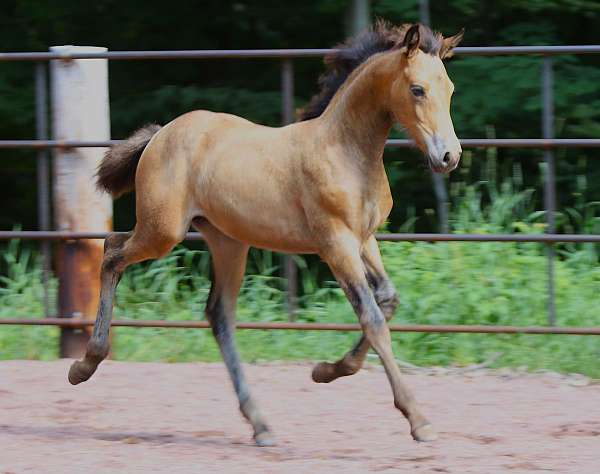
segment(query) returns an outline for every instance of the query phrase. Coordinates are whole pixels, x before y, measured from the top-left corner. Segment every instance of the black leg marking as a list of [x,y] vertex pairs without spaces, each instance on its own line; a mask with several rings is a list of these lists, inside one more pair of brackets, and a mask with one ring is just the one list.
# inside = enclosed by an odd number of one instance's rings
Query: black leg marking
[[89,379],[95,372],[98,366],[107,356],[110,350],[109,341],[109,334],[113,308],[113,302],[117,287],[122,275],[124,258],[122,254],[122,246],[129,237],[129,234],[109,234],[105,240],[104,249],[104,255],[101,272],[101,287],[99,307],[91,338],[88,343],[84,360],[74,362],[69,370],[68,379],[71,384],[76,385]]
[[225,363],[227,367],[236,393],[241,405],[245,403],[249,396],[248,389],[245,383],[241,369],[241,362],[236,348],[231,326],[223,309],[223,305],[220,298],[216,298],[215,301],[207,311],[207,316],[210,321],[213,334],[218,343]]
[[399,304],[399,298],[392,282],[386,275],[380,275],[368,269],[366,276],[370,286],[372,288],[377,304],[383,312],[387,320],[391,319]]
[[240,411],[253,427],[255,442],[260,446],[270,446],[274,444],[268,425],[264,422],[261,415],[252,398],[242,370],[241,361],[235,343],[233,332],[233,318],[226,314],[221,297],[212,298],[211,294],[206,312],[211,325],[213,334],[218,344],[239,402]]
[[[385,323],[385,319],[383,318],[380,310],[371,294],[371,290],[368,286],[360,284],[349,283],[343,286],[347,296],[347,297],[361,321],[361,323],[372,324],[376,326],[380,326]],[[368,318],[366,322],[364,318]]]

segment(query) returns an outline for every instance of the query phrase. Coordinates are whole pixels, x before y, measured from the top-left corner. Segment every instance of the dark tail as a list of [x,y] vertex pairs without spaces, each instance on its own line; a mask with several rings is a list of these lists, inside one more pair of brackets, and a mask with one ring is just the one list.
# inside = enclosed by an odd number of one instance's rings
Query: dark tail
[[151,139],[162,127],[156,124],[149,124],[139,129],[135,132],[124,142],[113,146],[107,151],[98,168],[96,176],[98,188],[109,193],[115,198],[133,190],[135,185],[135,177],[137,166],[143,151]]

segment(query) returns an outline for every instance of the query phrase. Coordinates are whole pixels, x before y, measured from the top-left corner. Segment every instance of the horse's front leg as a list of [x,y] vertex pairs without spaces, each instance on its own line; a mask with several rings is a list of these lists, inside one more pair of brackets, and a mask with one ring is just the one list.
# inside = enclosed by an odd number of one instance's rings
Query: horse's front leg
[[321,256],[328,264],[355,311],[358,317],[367,341],[374,349],[380,357],[393,391],[395,405],[409,421],[413,438],[418,441],[429,441],[437,438],[435,431],[426,418],[421,414],[416,401],[408,387],[403,382],[399,368],[392,353],[390,332],[383,313],[377,303],[367,280],[365,267],[361,255],[361,245],[352,233],[348,232],[330,241],[326,248],[322,249]]
[[[384,268],[377,242],[374,236],[371,236],[363,248],[362,257],[367,279],[373,291],[377,303],[387,322],[392,318],[399,302],[396,291]],[[352,375],[359,371],[362,367],[368,352],[371,347],[364,333],[351,350],[346,353],[343,357],[334,363],[326,362],[320,362],[314,368],[312,374],[313,380],[318,383],[328,383],[340,377]]]

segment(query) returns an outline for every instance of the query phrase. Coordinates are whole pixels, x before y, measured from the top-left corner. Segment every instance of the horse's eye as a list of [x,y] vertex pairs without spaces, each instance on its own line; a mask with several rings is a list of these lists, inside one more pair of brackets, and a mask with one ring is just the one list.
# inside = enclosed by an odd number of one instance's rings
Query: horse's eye
[[423,87],[418,85],[412,85],[410,88],[411,91],[414,96],[420,98],[425,96],[425,91]]

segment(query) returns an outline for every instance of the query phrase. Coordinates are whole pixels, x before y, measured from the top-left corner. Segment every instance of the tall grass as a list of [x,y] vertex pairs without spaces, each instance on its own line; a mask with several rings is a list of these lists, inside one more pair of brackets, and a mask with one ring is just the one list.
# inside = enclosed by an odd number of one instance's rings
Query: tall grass
[[[529,243],[382,243],[381,248],[386,267],[399,292],[401,302],[395,321],[405,323],[547,325],[546,305],[547,285],[545,245]],[[392,336],[397,356],[416,364],[429,365],[468,364],[482,361],[492,353],[502,352],[497,366],[523,366],[581,373],[600,378],[600,345],[594,336],[566,336],[439,334],[406,333]],[[209,256],[206,252],[180,247],[167,258],[128,269],[119,287],[115,311],[116,318],[186,320],[203,318],[203,308],[209,292]],[[543,214],[533,210],[532,191],[518,189],[514,181],[497,186],[483,182],[473,186],[456,185],[452,190],[453,206],[451,225],[455,232],[540,232],[544,231]],[[559,247],[560,258],[556,263],[556,289],[558,325],[600,326],[600,273],[596,245],[564,245]],[[209,330],[116,328],[114,332],[115,358],[126,360],[159,360],[168,361],[219,360],[220,356]],[[353,344],[356,334],[325,332],[268,331],[240,331],[237,337],[244,360],[251,361],[278,359],[332,359],[340,356]],[[42,287],[39,261],[27,250],[13,241],[2,254],[7,271],[1,278],[0,297],[0,316],[41,314]],[[246,276],[239,300],[238,319],[244,321],[286,321],[284,291],[272,254],[256,251],[251,257],[256,273]],[[341,292],[333,282],[317,282],[315,266],[299,261],[304,293],[300,298],[298,320],[310,322],[354,322],[356,318]],[[0,358],[56,358],[58,330],[54,328],[18,327],[0,327]],[[570,210],[564,221],[581,229],[597,230],[596,204],[586,205]]]

